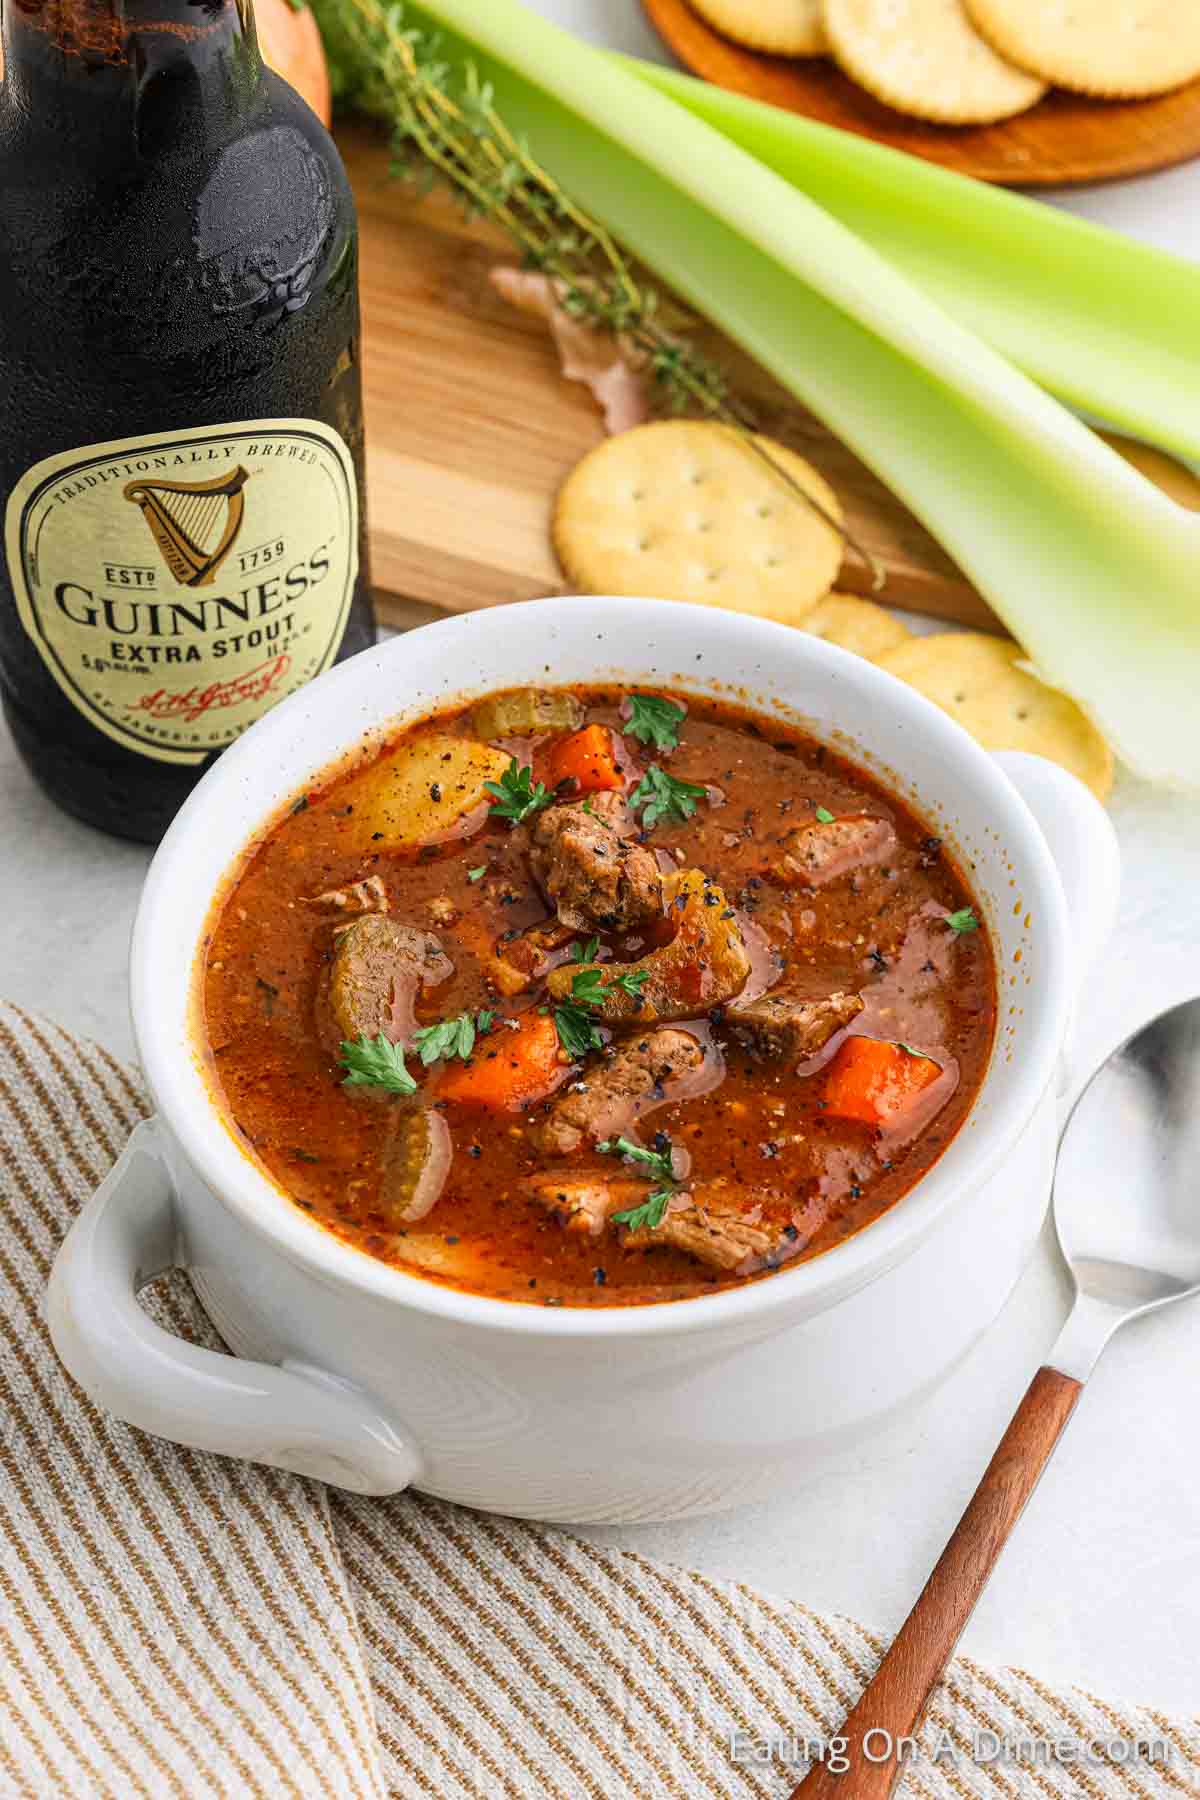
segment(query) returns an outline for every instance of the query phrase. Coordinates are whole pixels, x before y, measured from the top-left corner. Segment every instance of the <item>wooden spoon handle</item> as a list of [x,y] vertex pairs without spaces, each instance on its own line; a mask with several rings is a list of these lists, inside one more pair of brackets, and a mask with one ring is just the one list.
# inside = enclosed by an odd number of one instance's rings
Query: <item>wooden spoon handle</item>
[[792,1800],[885,1800],[904,1772],[903,1751],[897,1756],[899,1741],[914,1734],[930,1697],[989,1578],[1005,1542],[1021,1514],[1073,1411],[1082,1384],[1052,1368],[1042,1367],[1034,1377],[967,1508],[911,1612],[874,1676],[838,1735],[846,1739],[847,1770],[834,1775],[820,1762],[793,1791]]

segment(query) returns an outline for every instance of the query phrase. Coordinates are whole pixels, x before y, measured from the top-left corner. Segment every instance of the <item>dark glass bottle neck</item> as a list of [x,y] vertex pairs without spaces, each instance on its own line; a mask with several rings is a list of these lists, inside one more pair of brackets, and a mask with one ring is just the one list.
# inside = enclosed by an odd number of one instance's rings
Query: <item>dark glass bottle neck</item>
[[138,115],[150,111],[219,111],[225,116],[248,109],[263,75],[250,0],[0,0],[3,6],[4,100],[42,126],[61,131],[80,148],[103,138],[138,136]]

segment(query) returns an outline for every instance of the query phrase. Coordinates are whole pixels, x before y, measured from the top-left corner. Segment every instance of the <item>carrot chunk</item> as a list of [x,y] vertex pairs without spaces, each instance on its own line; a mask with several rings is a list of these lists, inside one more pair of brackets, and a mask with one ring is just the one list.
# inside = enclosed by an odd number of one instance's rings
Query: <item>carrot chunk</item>
[[824,1093],[826,1116],[855,1121],[874,1127],[891,1127],[926,1089],[940,1077],[943,1068],[936,1060],[894,1042],[853,1035],[844,1041],[826,1069]]
[[435,1082],[436,1098],[471,1103],[492,1111],[520,1111],[548,1096],[570,1072],[570,1066],[562,1059],[554,1016],[534,1011],[524,1014],[516,1031],[500,1024],[477,1040],[470,1063],[447,1066]]
[[550,749],[547,758],[546,783],[553,787],[564,781],[573,781],[575,791],[581,793],[623,789],[626,784],[624,774],[615,754],[612,734],[608,728],[600,724],[591,724],[561,740]]

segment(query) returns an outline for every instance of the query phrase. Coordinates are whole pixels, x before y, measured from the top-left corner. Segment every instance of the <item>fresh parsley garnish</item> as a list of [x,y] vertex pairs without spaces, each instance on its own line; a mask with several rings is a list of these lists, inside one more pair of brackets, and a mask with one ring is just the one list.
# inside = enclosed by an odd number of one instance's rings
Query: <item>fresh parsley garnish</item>
[[450,1059],[456,1056],[465,1061],[472,1055],[477,1035],[485,1035],[490,1030],[495,1014],[491,1011],[481,1011],[476,1014],[464,1013],[415,1030],[412,1046],[417,1050],[423,1065],[428,1066],[441,1058]]
[[468,880],[473,883],[478,882],[485,874],[487,870],[487,865],[483,864],[468,870],[467,875]]
[[653,1230],[661,1224],[678,1185],[673,1166],[673,1153],[669,1138],[661,1133],[655,1142],[665,1142],[666,1149],[648,1149],[623,1136],[601,1142],[596,1147],[602,1153],[619,1155],[624,1161],[642,1166],[650,1177],[662,1184],[654,1189],[635,1207],[610,1215],[612,1222],[623,1225],[631,1232],[644,1229]]
[[604,972],[599,965],[582,969],[573,977],[571,985],[571,1000],[579,1005],[597,1007],[602,1005],[605,991]]
[[[598,964],[580,969],[571,982],[571,1002],[580,1007],[602,1007],[606,994],[616,991],[622,992],[632,999],[640,1000],[642,988],[649,978],[649,971],[644,969],[631,969],[605,980],[605,970]],[[594,957],[597,940],[593,939],[585,949]],[[577,956],[576,961],[587,960]]]
[[348,1071],[342,1083],[344,1087],[371,1086],[402,1094],[412,1094],[416,1089],[416,1082],[406,1068],[403,1047],[390,1041],[381,1031],[374,1040],[363,1034],[355,1041],[342,1041],[339,1061]]
[[619,990],[636,1000],[641,999],[641,991],[649,977],[649,970],[630,970],[623,974],[615,975],[607,985],[606,991]]
[[624,1225],[631,1233],[642,1229],[653,1230],[660,1226],[665,1215],[673,1193],[671,1189],[656,1189],[651,1192],[642,1203],[635,1207],[611,1214],[610,1218],[613,1223]]
[[633,969],[606,980],[605,969],[593,961],[599,950],[599,938],[594,936],[571,946],[572,962],[591,965],[579,968],[572,978],[569,998],[554,1005],[553,1013],[560,1043],[564,1051],[574,1060],[579,1060],[593,1050],[604,1048],[604,1040],[592,1016],[594,1010],[602,1008],[607,994],[619,990],[635,1000],[640,999],[641,989],[649,978],[649,971]]
[[588,1008],[573,1000],[560,1003],[554,1007],[554,1018],[560,1044],[571,1060],[579,1060],[592,1050],[602,1048],[604,1041]]
[[484,783],[485,790],[493,797],[492,813],[496,816],[506,818],[515,825],[551,803],[555,796],[540,782],[533,784],[531,765],[519,765],[514,756],[498,783],[489,781]]
[[944,916],[944,923],[957,936],[968,934],[975,931],[979,928],[979,922],[972,908],[968,906]]
[[660,697],[636,693],[628,696],[629,718],[624,728],[627,733],[662,750],[670,750],[677,747],[679,730],[686,716],[684,709]]
[[597,1150],[601,1153],[618,1155],[624,1160],[642,1165],[650,1178],[666,1184],[675,1185],[673,1161],[673,1151],[670,1140],[665,1134],[658,1134],[666,1145],[665,1149],[648,1149],[623,1136],[607,1139],[597,1144]]
[[684,822],[691,818],[699,800],[705,798],[707,791],[704,786],[677,779],[656,764],[650,764],[630,797],[630,805],[641,813],[641,822],[644,829],[650,830],[663,818]]
[[818,805],[815,810],[815,815],[816,821],[822,824],[829,824],[835,822],[835,815],[828,809],[822,805]]

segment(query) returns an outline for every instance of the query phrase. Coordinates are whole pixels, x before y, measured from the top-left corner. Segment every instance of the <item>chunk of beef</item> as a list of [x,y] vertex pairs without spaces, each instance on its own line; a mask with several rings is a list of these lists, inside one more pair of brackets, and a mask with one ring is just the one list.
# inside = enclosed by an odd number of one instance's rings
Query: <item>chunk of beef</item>
[[526,991],[547,972],[555,955],[576,937],[576,930],[555,918],[543,921],[507,941],[502,939],[496,946],[489,963],[489,973],[498,990],[509,997]]
[[[636,961],[621,965],[618,972],[629,979],[620,988],[609,981],[595,1016],[603,1022],[666,1022],[697,1017],[741,994],[751,972],[751,959],[735,914],[722,889],[700,870],[690,868],[665,877],[661,886],[669,919],[677,923],[673,938]],[[574,979],[581,972],[596,969],[607,979],[617,972],[610,964],[574,964],[551,972],[547,985],[554,999],[569,1000]]]
[[352,913],[388,913],[390,906],[389,898],[382,879],[377,875],[371,875],[344,887],[327,890],[312,897],[309,903],[328,910]]
[[775,879],[789,886],[823,887],[858,868],[877,864],[895,852],[896,840],[893,828],[887,821],[863,815],[851,815],[823,823],[815,821],[788,834],[783,841],[780,854],[769,872]]
[[666,1102],[686,1077],[703,1066],[704,1052],[697,1039],[685,1031],[669,1027],[656,1030],[621,1045],[608,1061],[600,1064],[570,1086],[551,1106],[547,1117],[539,1123],[533,1134],[539,1149],[548,1156],[573,1155],[587,1140],[596,1141],[628,1132],[637,1118]]
[[[805,1236],[784,1212],[782,1223],[763,1222],[763,1200],[771,1201],[773,1214],[785,1207],[779,1194],[761,1195],[719,1181],[679,1190],[672,1198],[658,1226],[631,1231],[620,1225],[623,1246],[628,1249],[677,1248],[724,1272],[743,1275],[780,1264],[803,1248]],[[640,1207],[652,1190],[650,1182],[600,1172],[533,1176],[526,1185],[533,1198],[561,1219],[567,1230],[598,1238],[615,1215]]]
[[532,829],[531,865],[535,876],[556,911],[562,924],[576,930],[630,930],[659,916],[662,910],[661,879],[654,853],[629,840],[629,814],[619,794],[599,793],[582,802],[551,806],[535,818]]
[[546,1209],[557,1216],[568,1230],[594,1237],[601,1236],[611,1213],[623,1211],[640,1205],[651,1190],[646,1181],[610,1175],[607,1171],[586,1173],[537,1174],[527,1179],[526,1190]]
[[322,1034],[333,1045],[365,1035],[373,1039],[380,1033],[393,1042],[408,1041],[415,1026],[415,1001],[419,990],[438,986],[454,973],[453,965],[434,935],[386,917],[368,913],[340,931],[328,976]]
[[809,999],[777,989],[750,1001],[736,1000],[726,1009],[725,1021],[737,1041],[762,1056],[797,1060],[816,1053],[842,1028],[862,1011],[864,1003],[859,994],[838,992],[822,999]]
[[582,808],[586,801],[589,807],[588,816],[598,819],[623,838],[637,835],[638,826],[630,810],[625,796],[618,790],[601,790],[588,795],[577,804]]
[[763,1223],[759,1206],[743,1210],[729,1190],[715,1187],[675,1194],[659,1227],[623,1232],[623,1246],[628,1249],[651,1249],[664,1242],[695,1256],[698,1260],[729,1273],[747,1274],[784,1258],[798,1238],[793,1225],[781,1229]]

